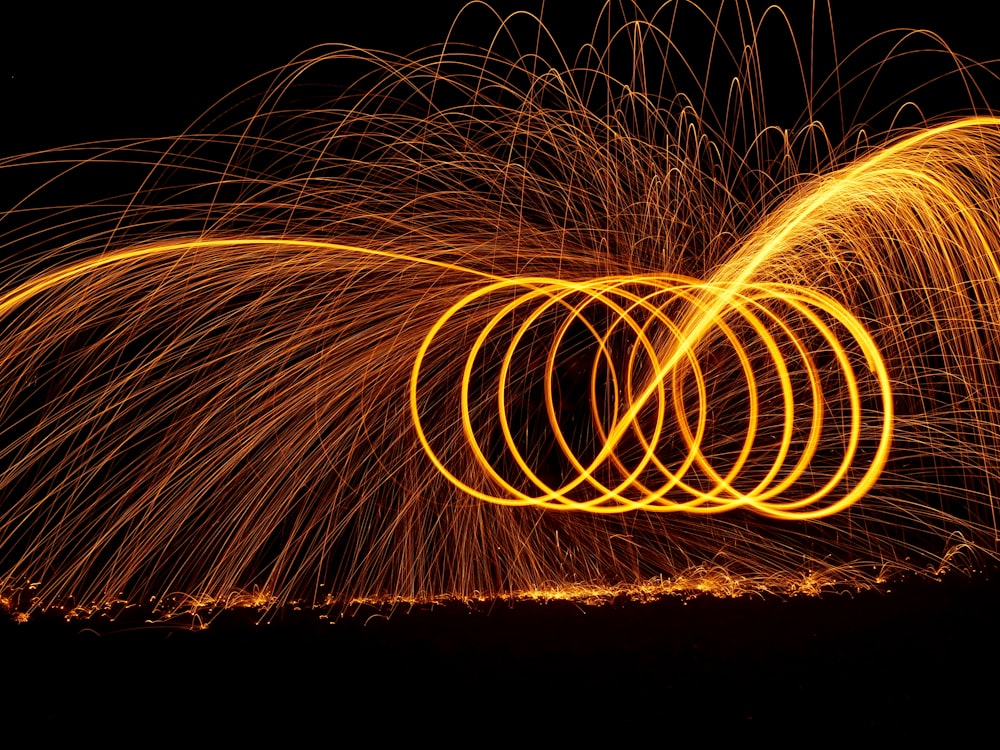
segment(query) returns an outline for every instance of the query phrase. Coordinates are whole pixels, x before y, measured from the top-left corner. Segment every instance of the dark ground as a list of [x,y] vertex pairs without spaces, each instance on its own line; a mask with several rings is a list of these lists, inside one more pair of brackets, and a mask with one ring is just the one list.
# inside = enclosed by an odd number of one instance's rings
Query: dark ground
[[20,726],[40,729],[130,725],[205,728],[226,725],[248,732],[256,719],[273,726],[367,727],[365,733],[392,733],[422,726],[452,735],[462,729],[511,732],[541,723],[562,736],[610,731],[626,736],[651,726],[738,730],[743,735],[806,731],[818,740],[849,733],[891,732],[897,739],[939,724],[952,738],[995,725],[1000,657],[997,580],[954,578],[941,582],[913,579],[884,591],[781,599],[774,597],[669,599],[643,604],[622,601],[601,606],[582,606],[567,602],[419,607],[382,613],[365,607],[335,623],[303,610],[272,613],[270,624],[255,624],[260,612],[223,611],[207,629],[145,624],[141,613],[131,612],[115,620],[67,621],[43,616],[20,626],[7,619],[0,625],[6,713]]

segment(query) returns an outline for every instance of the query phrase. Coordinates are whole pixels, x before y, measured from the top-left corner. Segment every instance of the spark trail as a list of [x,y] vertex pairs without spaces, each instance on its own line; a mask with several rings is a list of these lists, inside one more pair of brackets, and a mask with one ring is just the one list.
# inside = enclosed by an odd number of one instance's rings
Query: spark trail
[[[1,216],[5,284],[0,300],[0,588],[21,607],[156,601],[283,604],[640,590],[651,585],[796,589],[811,579],[864,587],[890,572],[939,570],[961,550],[973,561],[996,559],[1000,342],[1000,120],[987,113],[890,130],[879,140],[852,126],[835,142],[815,119],[825,90],[809,91],[810,117],[792,132],[763,121],[754,18],[742,19],[750,50],[715,56],[706,75],[728,65],[737,84],[722,111],[680,89],[687,61],[666,31],[696,6],[678,2],[613,27],[610,14],[572,65],[527,13],[501,20],[487,49],[449,44],[406,58],[338,45],[315,50],[273,74],[260,98],[230,127],[140,143],[85,146],[17,157],[0,163],[4,177],[57,173]],[[140,189],[63,208],[46,201],[47,189],[77,176],[138,169]],[[316,106],[315,81],[339,65],[365,69],[353,86]],[[693,13],[706,39],[729,51],[723,26]],[[973,71],[950,56],[952,76],[965,80]],[[651,85],[650,60],[668,72]]]

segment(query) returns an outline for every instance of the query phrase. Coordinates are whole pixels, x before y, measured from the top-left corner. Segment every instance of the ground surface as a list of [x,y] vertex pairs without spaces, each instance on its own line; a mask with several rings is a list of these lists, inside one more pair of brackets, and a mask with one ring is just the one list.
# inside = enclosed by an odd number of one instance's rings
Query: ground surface
[[5,655],[4,706],[20,728],[156,726],[251,729],[255,720],[274,726],[361,726],[380,732],[425,724],[449,733],[465,726],[545,725],[559,731],[629,731],[654,725],[700,727],[712,731],[734,726],[742,732],[811,731],[818,737],[841,731],[920,733],[931,723],[944,725],[952,738],[994,722],[1000,649],[996,641],[1000,587],[995,582],[955,579],[941,583],[914,581],[884,592],[820,597],[666,600],[642,604],[622,601],[597,607],[560,602],[399,609],[388,614],[365,608],[334,623],[303,611],[277,612],[270,624],[256,624],[257,612],[223,612],[204,630],[144,624],[136,616],[86,621],[41,617],[22,625],[6,619],[0,628],[0,645]]

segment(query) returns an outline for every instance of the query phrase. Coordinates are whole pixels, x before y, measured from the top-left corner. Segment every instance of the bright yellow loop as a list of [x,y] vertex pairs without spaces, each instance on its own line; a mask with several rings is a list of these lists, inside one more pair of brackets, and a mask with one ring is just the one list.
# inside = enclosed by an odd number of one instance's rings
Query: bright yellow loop
[[[813,519],[836,513],[858,501],[876,481],[888,458],[893,416],[889,376],[874,341],[859,320],[834,299],[814,290],[774,283],[721,284],[670,275],[572,281],[535,277],[494,280],[457,301],[432,326],[418,351],[411,374],[409,403],[418,439],[433,465],[464,494],[495,504],[607,513],[640,510],[710,514],[746,507],[762,515],[789,520]],[[437,356],[454,356],[450,348],[436,354],[433,344],[445,329],[468,326],[461,314],[483,309],[496,309],[484,324],[479,316],[457,390],[457,407],[466,449],[456,448],[453,430],[429,436],[422,415],[441,408],[439,399],[424,406],[425,368]],[[584,333],[590,372],[572,417],[589,420],[589,424],[573,423],[597,442],[579,456],[560,414],[558,372],[574,326]],[[719,417],[710,420],[709,383],[725,377],[745,393],[745,413],[726,415],[726,428],[745,427],[744,434],[732,436],[739,447],[716,457],[708,438],[710,427],[718,431]],[[545,418],[536,423],[514,425],[510,410],[536,373],[518,371],[518,365],[542,345],[545,350],[541,381]],[[545,461],[521,445],[531,431],[545,433],[563,471],[574,475],[554,483],[544,477]],[[718,342],[737,359],[735,372],[713,373],[699,360]],[[863,359],[865,372],[857,373],[851,359]],[[815,357],[821,352],[831,361],[821,366]],[[839,460],[826,457],[832,447],[839,451]],[[831,377],[838,390],[824,393]]]

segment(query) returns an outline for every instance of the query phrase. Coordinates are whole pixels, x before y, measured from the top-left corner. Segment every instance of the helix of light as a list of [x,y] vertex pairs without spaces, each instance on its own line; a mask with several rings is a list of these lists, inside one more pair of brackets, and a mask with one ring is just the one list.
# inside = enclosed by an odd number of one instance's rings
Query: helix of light
[[[888,457],[892,428],[892,398],[889,375],[871,334],[848,309],[821,291],[778,283],[710,283],[676,275],[569,281],[541,277],[502,279],[467,294],[444,312],[424,338],[411,373],[410,407],[419,440],[430,461],[452,484],[471,497],[494,504],[608,514],[637,511],[715,514],[742,508],[773,518],[805,521],[838,513],[861,499],[876,481]],[[550,335],[544,367],[545,416],[552,437],[576,475],[558,484],[546,479],[516,438],[510,414],[520,350],[534,343],[544,320]],[[560,418],[556,393],[558,360],[571,328],[588,330],[594,355],[590,376],[590,413],[601,444],[588,458],[577,454]],[[457,414],[432,416],[460,425],[465,451],[442,450],[440,440],[429,436],[424,373],[438,340],[451,344],[460,333],[471,339],[458,386]],[[730,424],[746,428],[737,453],[727,455],[725,469],[715,465],[706,445],[710,377],[739,378],[745,391],[746,412]],[[738,372],[706,373],[703,341],[729,346],[739,362]],[[477,383],[477,363],[494,356],[492,392],[485,396]],[[777,430],[771,413],[767,437],[759,433],[764,399],[781,404]],[[668,438],[687,448],[684,457],[667,461],[660,455]],[[514,482],[492,446],[501,434],[506,467],[512,460],[523,481]],[[632,342],[623,359],[609,342],[623,334]],[[603,396],[597,384],[599,371],[609,373],[611,396]],[[478,322],[469,335],[469,311],[491,306],[492,314],[474,314]],[[477,479],[471,479],[467,460],[458,465],[456,455],[471,456]],[[822,366],[808,348],[818,344],[827,357]],[[489,418],[482,418],[484,397],[497,405]],[[592,321],[597,307],[610,322],[598,328]],[[833,447],[840,453],[840,460],[817,459]],[[767,397],[758,369],[767,362]],[[752,483],[737,481],[753,464]],[[622,450],[628,439],[641,450]],[[835,381],[838,393],[824,392]],[[746,331],[756,343],[751,352]],[[692,472],[704,479],[689,482]]]

